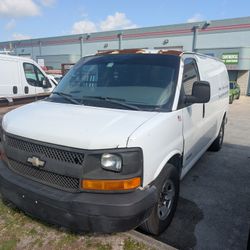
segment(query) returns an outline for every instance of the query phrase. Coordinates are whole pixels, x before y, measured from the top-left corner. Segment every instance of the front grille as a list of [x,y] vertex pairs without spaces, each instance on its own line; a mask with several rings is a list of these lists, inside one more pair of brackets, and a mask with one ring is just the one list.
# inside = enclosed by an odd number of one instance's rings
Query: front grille
[[80,165],[82,165],[84,158],[84,154],[82,153],[74,152],[61,149],[53,147],[54,146],[46,146],[39,144],[18,139],[8,136],[6,136],[6,141],[9,146],[14,148],[28,152],[34,154],[42,154],[46,156],[48,158],[54,159],[59,161],[64,162]]
[[79,180],[78,178],[61,175],[32,167],[22,163],[9,158],[9,160],[8,158],[9,163],[8,165],[11,170],[21,175],[29,178],[42,183],[65,190],[66,191],[70,191],[72,192],[79,191]]

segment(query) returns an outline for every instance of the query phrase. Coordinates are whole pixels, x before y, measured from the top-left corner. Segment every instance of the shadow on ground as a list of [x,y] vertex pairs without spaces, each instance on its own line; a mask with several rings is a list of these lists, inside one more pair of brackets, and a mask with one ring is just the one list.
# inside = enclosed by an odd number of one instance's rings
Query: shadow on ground
[[193,202],[186,199],[180,197],[178,204],[177,210],[172,222],[166,231],[162,233],[159,237],[156,237],[156,239],[166,243],[179,249],[193,249],[196,245],[196,238],[194,232],[195,228],[199,221],[203,219],[203,213],[201,209]]

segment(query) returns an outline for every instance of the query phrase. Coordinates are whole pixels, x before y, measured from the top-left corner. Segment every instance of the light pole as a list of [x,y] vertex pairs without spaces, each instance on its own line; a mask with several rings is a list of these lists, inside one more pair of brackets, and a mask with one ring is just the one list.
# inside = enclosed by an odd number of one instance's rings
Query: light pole
[[80,58],[84,57],[83,56],[83,37],[82,36],[79,38],[80,42]]
[[211,21],[206,21],[202,26],[202,28],[200,25],[201,24],[195,25],[192,27],[193,34],[193,38],[192,51],[195,52],[196,52],[197,48],[196,49],[198,33],[200,28],[201,27],[202,30],[206,29],[211,23]]
[[42,53],[42,43],[43,42],[39,41],[39,54],[41,57]]
[[194,25],[192,29],[193,33],[193,41],[192,48],[192,52],[196,52],[197,37],[199,28],[200,28],[200,25],[195,25],[195,27]]
[[119,50],[123,49],[122,48],[122,38],[123,34],[121,31],[119,34],[118,32],[119,46]]

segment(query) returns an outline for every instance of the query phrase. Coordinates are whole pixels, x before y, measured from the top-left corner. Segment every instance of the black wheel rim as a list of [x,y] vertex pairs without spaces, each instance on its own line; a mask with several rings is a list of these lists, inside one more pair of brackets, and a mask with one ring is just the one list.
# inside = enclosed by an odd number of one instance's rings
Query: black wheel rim
[[170,213],[172,209],[175,197],[175,190],[174,183],[169,179],[167,179],[162,187],[158,204],[158,216],[160,220],[165,220],[168,216]]
[[224,132],[224,125],[223,123],[220,129],[219,136],[219,145],[221,146],[223,144]]

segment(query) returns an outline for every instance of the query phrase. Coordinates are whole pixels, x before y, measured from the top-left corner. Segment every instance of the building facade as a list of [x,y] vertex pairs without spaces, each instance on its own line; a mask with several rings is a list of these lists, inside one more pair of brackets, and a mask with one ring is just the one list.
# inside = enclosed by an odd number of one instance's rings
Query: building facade
[[0,42],[0,51],[11,51],[14,55],[27,56],[54,69],[61,69],[61,64],[68,63],[75,63],[83,56],[106,50],[136,48],[159,49],[175,49],[189,51],[195,51],[217,57],[224,61],[228,69],[230,80],[238,83],[241,87],[241,94],[250,96],[250,17],[220,20],[216,20],[182,24],[123,30],[64,36],[15,41]]

